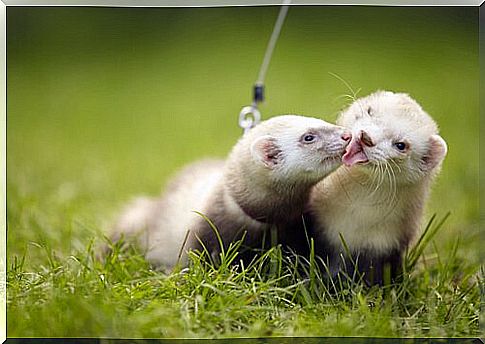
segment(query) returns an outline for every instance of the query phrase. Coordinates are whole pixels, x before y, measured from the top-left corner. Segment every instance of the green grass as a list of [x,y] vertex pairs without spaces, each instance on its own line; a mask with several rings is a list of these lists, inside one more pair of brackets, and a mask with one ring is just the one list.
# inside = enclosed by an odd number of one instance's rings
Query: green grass
[[[66,259],[55,256],[49,247],[42,245],[36,247],[45,253],[47,264],[40,267],[35,273],[26,271],[24,257],[14,259],[9,268],[8,278],[10,319],[23,315],[24,321],[9,321],[9,331],[27,336],[74,336],[133,337],[168,337],[295,336],[406,336],[477,336],[479,332],[479,310],[480,300],[479,285],[483,285],[482,275],[456,256],[458,245],[446,257],[436,252],[436,264],[431,264],[419,255],[443,222],[424,234],[419,244],[408,254],[405,264],[407,270],[400,284],[368,288],[343,276],[337,281],[325,281],[324,274],[311,260],[283,254],[279,247],[273,248],[247,266],[236,264],[239,243],[235,243],[220,254],[220,263],[216,266],[203,259],[203,254],[191,253],[189,268],[166,274],[152,270],[140,254],[133,249],[122,249],[122,242],[115,244],[103,261],[98,260],[92,245]],[[42,327],[31,326],[42,318]],[[416,267],[419,259],[422,266]]]
[[452,213],[435,234],[437,220],[406,262],[410,270],[402,285],[368,290],[359,285],[343,286],[341,293],[329,294],[314,265],[283,257],[277,248],[269,253],[262,264],[241,271],[225,265],[209,267],[193,256],[192,269],[167,275],[153,270],[137,252],[116,251],[103,264],[93,258],[94,248],[103,242],[103,235],[127,200],[138,194],[157,195],[169,177],[184,164],[205,156],[224,157],[241,134],[236,122],[240,108],[247,103],[278,10],[274,7],[202,9],[8,8],[7,200],[8,336],[214,337],[287,335],[390,336],[479,336],[480,284],[483,292],[479,234],[478,181],[478,12],[473,8],[422,8],[346,7],[291,8],[268,71],[266,103],[261,108],[264,118],[290,111],[334,121],[339,110],[347,104],[345,84],[329,73],[338,74],[363,96],[379,88],[409,92],[437,121],[450,150],[434,186],[423,223],[423,230],[434,213],[440,219]]

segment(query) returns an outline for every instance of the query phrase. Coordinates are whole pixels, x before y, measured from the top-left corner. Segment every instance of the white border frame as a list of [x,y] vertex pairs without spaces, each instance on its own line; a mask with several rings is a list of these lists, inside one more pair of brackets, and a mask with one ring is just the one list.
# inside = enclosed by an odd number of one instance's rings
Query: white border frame
[[[0,0],[0,124],[0,168],[2,172],[0,182],[0,313],[0,344],[6,340],[7,330],[6,321],[7,317],[6,310],[6,273],[7,269],[6,250],[6,137],[6,103],[7,99],[6,74],[7,53],[6,46],[6,19],[7,6],[85,6],[108,7],[206,7],[283,5],[283,1],[273,0],[258,1],[240,0],[117,0],[9,0]],[[485,0],[381,0],[329,0],[325,1],[311,0],[292,0],[290,5],[359,5],[384,6],[481,6]]]
[[6,250],[6,87],[6,9],[6,5],[0,1],[0,91],[0,166],[1,170],[0,193],[0,282],[0,343],[6,341],[6,289],[6,273],[7,269]]
[[[217,7],[240,6],[260,6],[283,5],[284,1],[280,0],[0,0],[7,6],[81,6],[114,7]],[[322,0],[291,0],[290,5],[357,5],[380,6],[480,6],[485,0]]]

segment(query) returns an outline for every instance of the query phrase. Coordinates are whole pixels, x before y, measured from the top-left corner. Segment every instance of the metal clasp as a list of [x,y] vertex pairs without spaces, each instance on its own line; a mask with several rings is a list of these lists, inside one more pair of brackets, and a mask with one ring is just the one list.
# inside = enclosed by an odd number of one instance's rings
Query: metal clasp
[[248,131],[259,123],[261,119],[261,114],[259,110],[255,104],[252,105],[243,107],[239,115],[239,125],[244,131],[245,135]]

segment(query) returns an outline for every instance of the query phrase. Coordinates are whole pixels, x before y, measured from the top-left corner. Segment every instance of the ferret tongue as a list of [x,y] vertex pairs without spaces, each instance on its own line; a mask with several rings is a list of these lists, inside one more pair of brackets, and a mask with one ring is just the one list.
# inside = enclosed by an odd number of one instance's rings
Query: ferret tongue
[[352,140],[347,147],[345,153],[342,158],[342,162],[347,166],[351,166],[358,163],[363,163],[368,162],[368,159],[362,148],[360,140]]

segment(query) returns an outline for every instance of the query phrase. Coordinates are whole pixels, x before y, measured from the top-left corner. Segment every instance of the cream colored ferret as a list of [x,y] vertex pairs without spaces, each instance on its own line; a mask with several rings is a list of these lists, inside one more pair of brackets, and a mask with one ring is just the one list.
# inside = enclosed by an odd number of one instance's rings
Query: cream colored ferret
[[341,262],[340,254],[346,255],[342,246],[341,234],[357,264],[358,270],[364,274],[366,282],[382,284],[385,266],[389,266],[392,278],[398,274],[403,253],[415,237],[420,228],[423,211],[433,177],[439,172],[441,164],[447,152],[447,144],[438,134],[438,127],[431,117],[407,94],[379,91],[356,101],[340,115],[337,123],[351,129],[353,137],[342,160],[345,166],[339,168],[315,187],[312,192],[309,211],[312,224],[312,235],[316,238],[318,253],[329,262],[333,273],[343,269],[352,274],[354,265],[347,260],[346,266]]
[[[202,217],[193,211],[197,211],[208,217],[218,229],[225,246],[241,237],[246,231],[245,245],[254,248],[260,247],[266,230],[277,227],[280,242],[292,242],[292,236],[303,239],[304,233],[291,233],[289,224],[300,220],[312,187],[341,164],[341,158],[350,139],[350,133],[341,127],[327,123],[319,119],[293,115],[285,115],[272,118],[253,128],[237,142],[225,162],[221,160],[203,161],[188,166],[177,175],[160,198],[139,198],[127,207],[119,219],[112,237],[115,241],[123,234],[127,239],[136,238],[137,243],[146,253],[146,257],[152,264],[172,268],[179,261],[179,252],[183,252],[181,264],[186,264],[186,251],[193,249],[201,249],[202,242],[213,258],[217,259],[220,248],[213,231]],[[185,246],[183,240],[190,230]]]

